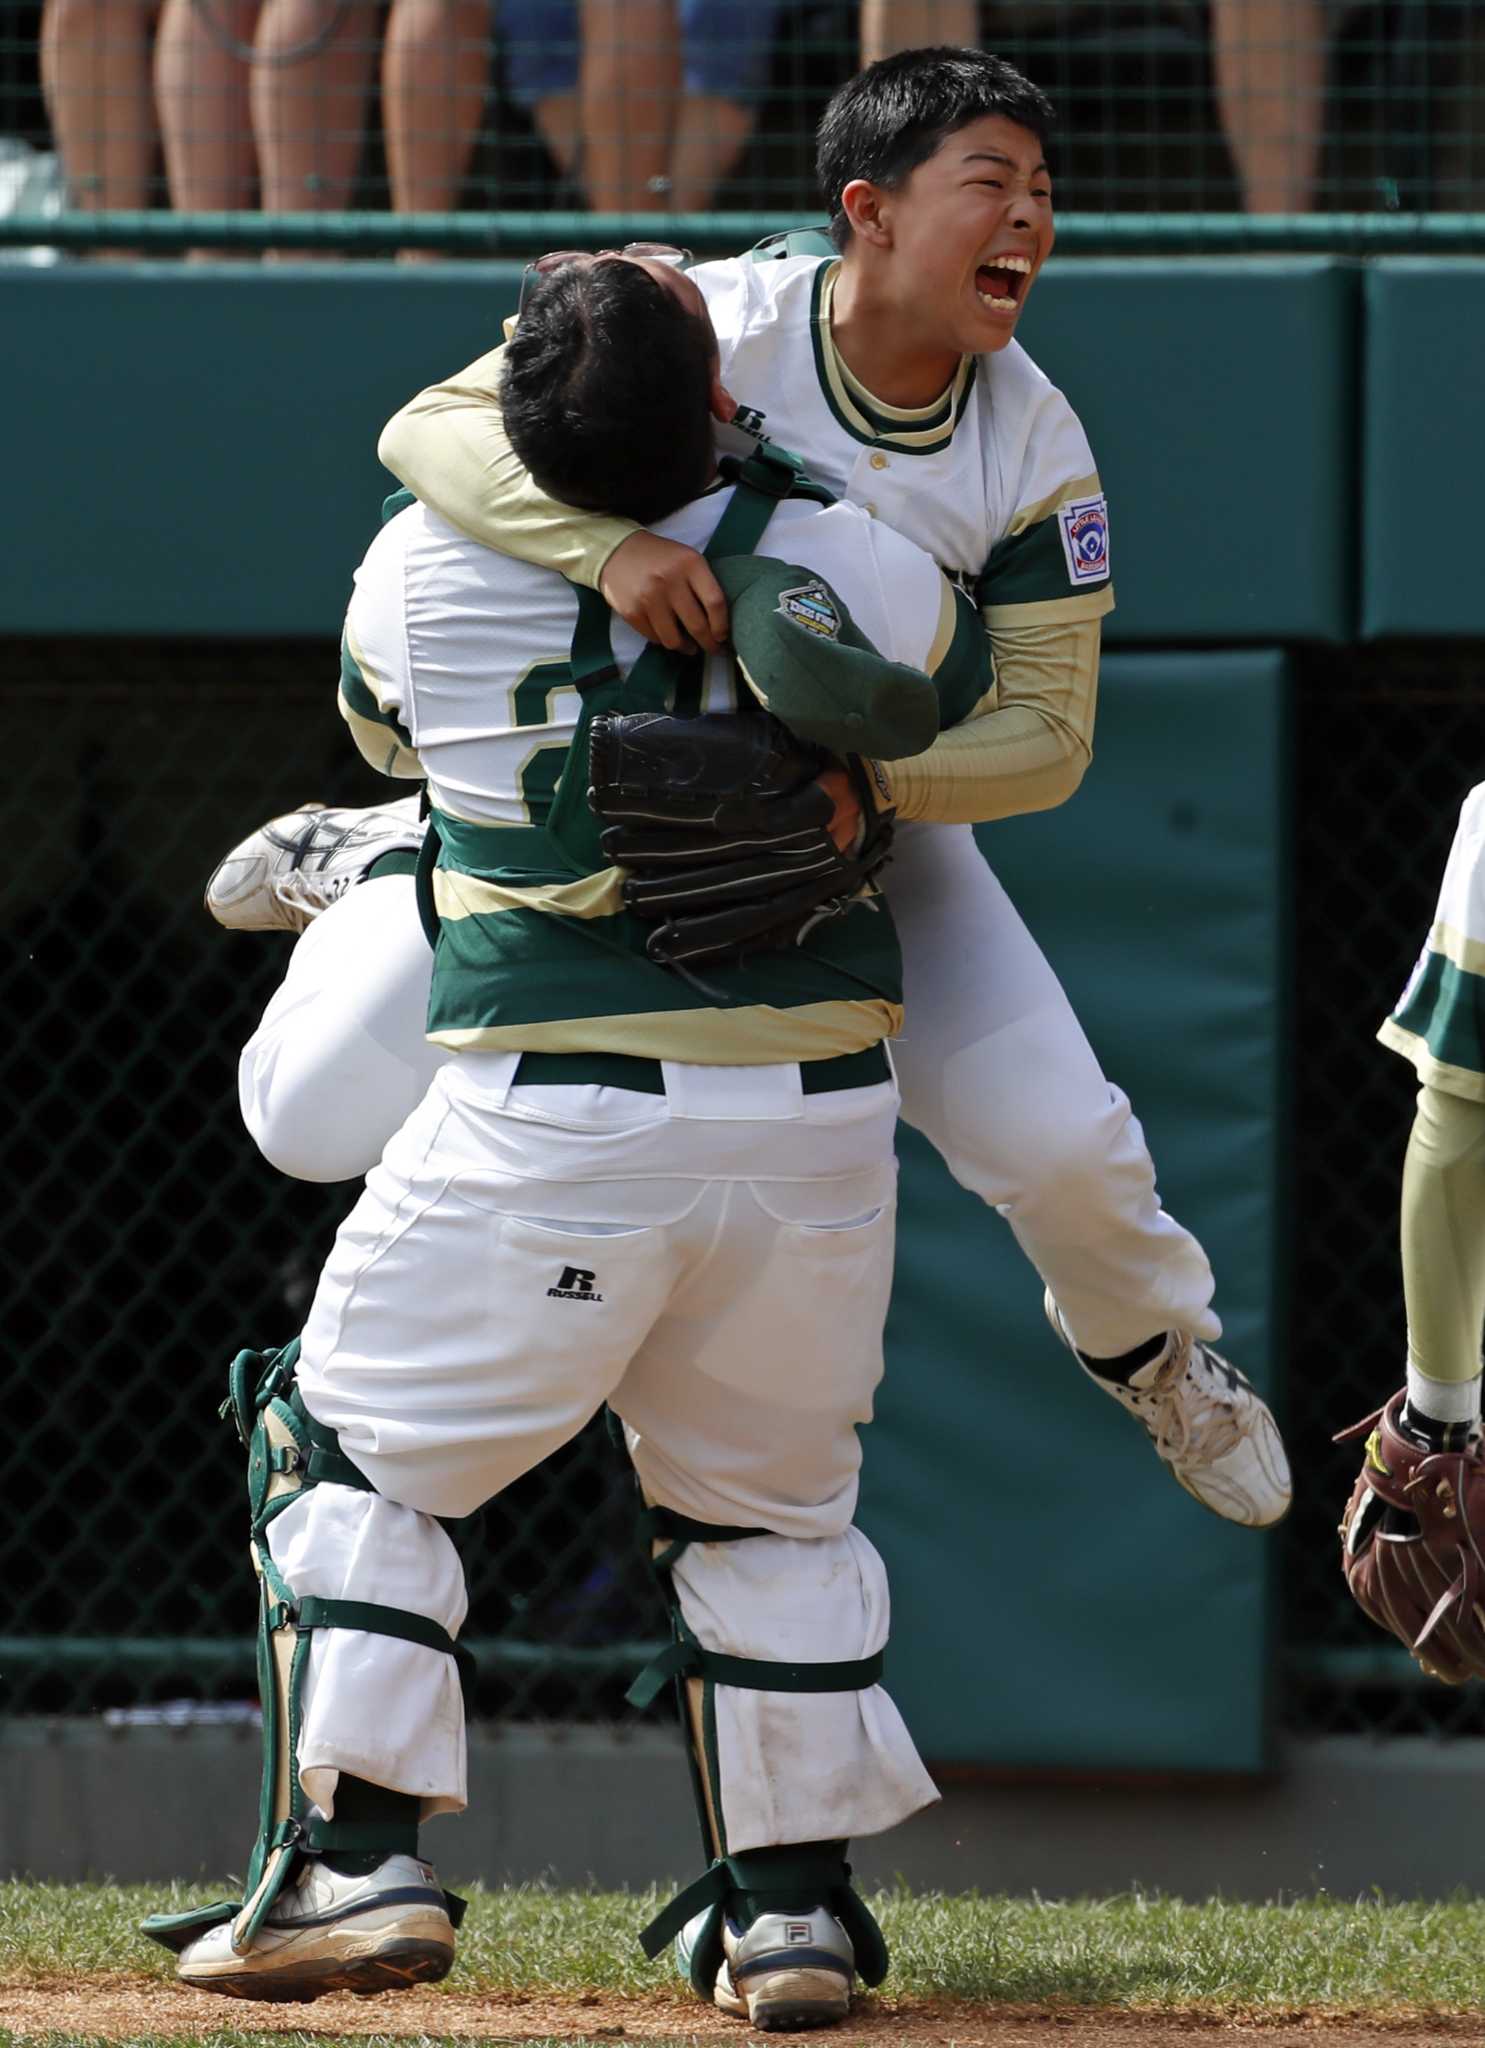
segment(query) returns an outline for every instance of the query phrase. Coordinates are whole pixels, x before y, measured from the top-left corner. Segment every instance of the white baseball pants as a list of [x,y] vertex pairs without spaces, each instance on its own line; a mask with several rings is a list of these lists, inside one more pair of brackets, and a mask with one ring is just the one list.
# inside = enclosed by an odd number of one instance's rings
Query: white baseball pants
[[[1003,1216],[1060,1305],[1078,1346],[1094,1356],[1113,1357],[1170,1328],[1219,1337],[1210,1266],[1197,1240],[1161,1208],[1150,1153],[1126,1097],[1108,1082],[1050,966],[965,827],[909,825],[899,833],[888,889],[905,954],[906,1028],[894,1049],[906,1120],[928,1136],[959,1180]],[[262,1151],[286,1171],[312,1180],[366,1173],[446,1057],[423,1038],[430,960],[408,879],[392,877],[358,887],[308,929],[239,1066],[243,1114]]]
[[[698,1520],[772,1532],[742,1541],[692,1544],[673,1572],[683,1616],[705,1649],[780,1662],[861,1660],[883,1647],[890,1617],[883,1564],[853,1523],[860,1456],[857,1427],[870,1418],[893,1260],[896,1092],[890,1084],[804,1096],[797,1067],[732,1069],[667,1066],[664,1097],[606,1088],[512,1088],[515,1056],[466,1055],[448,1064],[387,1150],[337,1237],[303,1333],[299,1385],[306,1404],[379,1491],[371,1495],[321,1482],[269,1526],[270,1549],[296,1593],[398,1604],[458,1632],[466,1613],[462,1570],[437,1517],[467,1514],[574,1435],[606,1400],[621,1417],[646,1499]],[[886,1691],[769,1693],[718,1685],[715,1697],[722,1821],[730,1850],[880,1832],[938,1796]],[[462,1703],[449,1657],[396,1639],[333,1629],[312,1643],[298,1756],[304,1790],[329,1812],[341,1770],[421,1797],[425,1814],[462,1807],[466,1796]]]

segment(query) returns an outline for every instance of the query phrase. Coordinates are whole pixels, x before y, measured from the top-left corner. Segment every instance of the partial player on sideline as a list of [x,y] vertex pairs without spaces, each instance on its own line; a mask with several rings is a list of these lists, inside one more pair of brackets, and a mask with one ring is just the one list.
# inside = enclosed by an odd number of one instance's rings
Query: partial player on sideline
[[1481,1427],[1482,1329],[1485,1325],[1485,922],[1485,790],[1482,783],[1465,797],[1428,937],[1411,978],[1377,1036],[1414,1065],[1421,1086],[1403,1168],[1400,1233],[1407,1326],[1405,1383],[1380,1412],[1345,1435],[1367,1435],[1366,1455],[1342,1524],[1342,1561],[1350,1588],[1365,1612],[1411,1651],[1425,1670],[1452,1683],[1485,1675],[1485,1458]]
[[[1126,1096],[1106,1079],[1054,973],[974,843],[968,824],[1056,806],[1074,792],[1091,755],[1101,617],[1112,606],[1107,511],[1088,443],[1070,406],[1013,339],[1018,318],[1054,243],[1046,97],[1004,61],[975,50],[927,49],[883,59],[839,90],[820,123],[819,168],[837,253],[735,259],[694,268],[722,343],[722,378],[841,497],[911,537],[976,595],[994,653],[995,683],[986,714],[916,758],[877,764],[898,824],[890,887],[904,950],[910,1018],[894,1051],[906,1118],[933,1142],[957,1178],[1006,1220],[1045,1282],[1048,1320],[1096,1383],[1135,1416],[1177,1481],[1214,1513],[1249,1527],[1274,1524],[1290,1504],[1289,1465],[1271,1413],[1246,1380],[1210,1347],[1220,1333],[1209,1263],[1197,1240],[1161,1207],[1150,1154]],[[663,645],[719,647],[726,629],[725,595],[695,549],[553,500],[525,472],[500,422],[500,350],[411,402],[383,433],[383,461],[462,532],[599,589],[623,619]],[[323,992],[298,966],[244,1063],[244,1111],[271,1158],[315,1178],[366,1170],[396,1122],[376,1118],[379,1095],[351,1089],[359,1062],[397,1064],[420,1094],[428,960],[409,919]],[[346,887],[388,839],[416,837],[408,819],[306,813],[276,821],[231,854],[208,900],[224,924],[294,919]]]
[[[846,1837],[884,1831],[937,1796],[880,1678],[890,1610],[882,1560],[854,1525],[862,1424],[870,1419],[892,1269],[897,1095],[883,1043],[901,1024],[901,956],[885,904],[852,907],[885,832],[865,771],[820,768],[754,699],[839,756],[851,741],[906,757],[988,700],[989,655],[974,608],[924,553],[850,505],[824,504],[794,463],[762,448],[718,474],[709,408],[726,412],[705,300],[677,267],[617,255],[571,258],[537,281],[504,369],[511,432],[541,477],[710,550],[734,600],[736,653],[693,663],[650,646],[557,573],[485,550],[419,504],[391,518],[359,569],[346,627],[341,704],[364,751],[427,774],[435,866],[365,881],[351,896],[386,906],[418,891],[435,942],[429,1028],[452,1056],[386,1150],[334,1244],[300,1340],[281,1353],[240,1355],[231,1388],[249,1456],[265,1679],[264,1806],[245,1899],[149,1923],[191,1986],[273,2001],[400,1987],[448,1971],[458,1910],[417,1853],[419,1820],[466,1805],[464,1721],[454,1645],[467,1611],[463,1572],[440,1518],[465,1516],[579,1431],[605,1402],[623,1420],[675,1639],[632,1696],[678,1684],[709,1867],[645,1933],[651,1954],[675,1937],[697,1994],[757,2026],[819,2025],[845,2016],[856,1976],[876,1983],[888,1965],[880,1932],[850,1885]],[[693,806],[687,823],[652,828],[643,799],[668,769]]]

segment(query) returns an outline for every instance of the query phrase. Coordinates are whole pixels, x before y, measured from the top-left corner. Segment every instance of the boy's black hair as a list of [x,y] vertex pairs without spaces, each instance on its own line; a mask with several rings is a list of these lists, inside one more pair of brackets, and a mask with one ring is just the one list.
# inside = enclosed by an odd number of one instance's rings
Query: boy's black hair
[[716,343],[709,325],[633,261],[572,262],[534,281],[505,354],[502,387],[504,424],[513,449],[543,491],[565,503],[650,524],[705,491],[716,463],[709,401]]
[[837,249],[845,249],[852,232],[841,202],[845,186],[858,178],[894,190],[935,153],[950,135],[978,120],[996,115],[1029,131],[1046,147],[1056,116],[1048,96],[1006,60],[974,48],[943,46],[908,50],[877,61],[838,90],[828,104],[817,130],[816,175],[831,215],[830,232]]

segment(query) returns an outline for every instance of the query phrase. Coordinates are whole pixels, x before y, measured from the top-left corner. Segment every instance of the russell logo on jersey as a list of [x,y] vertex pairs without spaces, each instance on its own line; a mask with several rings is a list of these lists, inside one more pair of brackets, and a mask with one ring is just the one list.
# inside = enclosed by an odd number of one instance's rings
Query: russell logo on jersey
[[557,1284],[547,1290],[548,1298],[577,1301],[594,1304],[602,1303],[604,1296],[595,1290],[596,1273],[588,1269],[580,1269],[568,1266],[563,1268]]

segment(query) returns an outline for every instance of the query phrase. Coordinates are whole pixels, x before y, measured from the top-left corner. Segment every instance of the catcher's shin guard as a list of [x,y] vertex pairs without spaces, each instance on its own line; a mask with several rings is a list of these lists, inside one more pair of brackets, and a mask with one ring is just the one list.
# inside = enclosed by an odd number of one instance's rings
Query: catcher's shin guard
[[651,1960],[676,1939],[679,1959],[697,1995],[764,2028],[829,2024],[847,2013],[853,1975],[874,1986],[885,1977],[889,1958],[879,1926],[851,1886],[844,1841],[796,1843],[729,1854],[717,1762],[714,1697],[717,1684],[769,1692],[842,1692],[874,1686],[882,1675],[883,1655],[829,1663],[790,1663],[732,1656],[703,1648],[684,1619],[671,1571],[688,1544],[742,1541],[768,1534],[765,1530],[703,1523],[664,1508],[649,1507],[640,1521],[670,1613],[673,1641],[637,1678],[626,1697],[639,1708],[649,1705],[669,1679],[676,1683],[705,1852],[712,1858],[704,1875],[681,1891],[639,1935]]
[[[273,1561],[264,1532],[304,1489],[324,1481],[374,1492],[368,1480],[340,1451],[336,1435],[308,1415],[294,1382],[299,1340],[276,1352],[240,1351],[229,1369],[229,1394],[221,1413],[231,1415],[248,1453],[251,1554],[259,1583],[258,1677],[263,1719],[264,1754],[258,1833],[246,1875],[244,1896],[179,1914],[149,1916],[140,1931],[178,1954],[208,1931],[231,1922],[231,1950],[245,1958],[284,1889],[302,1873],[307,1858],[362,1859],[361,1868],[417,1854],[418,1801],[348,1781],[341,1819],[328,1820],[307,1799],[299,1782],[296,1756],[306,1667],[315,1629],[344,1628],[395,1637],[461,1657],[448,1632],[425,1615],[372,1603],[297,1596]],[[450,1947],[442,1958],[410,1959],[399,1981],[444,1975],[453,1957]],[[444,1893],[448,1921],[457,1927],[465,1902]],[[319,1989],[343,1988],[328,1976]]]

